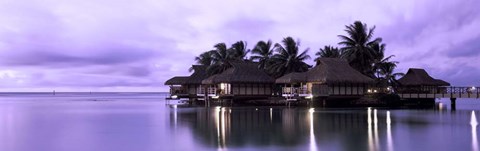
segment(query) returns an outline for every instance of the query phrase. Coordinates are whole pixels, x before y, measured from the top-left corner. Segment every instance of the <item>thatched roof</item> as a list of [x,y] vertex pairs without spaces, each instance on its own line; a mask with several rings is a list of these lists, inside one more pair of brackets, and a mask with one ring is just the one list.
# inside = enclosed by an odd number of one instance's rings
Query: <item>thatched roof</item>
[[319,64],[313,68],[306,72],[300,73],[292,73],[281,77],[276,80],[277,83],[284,83],[291,82],[295,83],[304,82],[326,83],[330,84],[345,83],[353,83],[357,84],[372,83],[375,81],[374,80],[362,74],[356,70],[351,67],[346,60],[337,58],[319,58]]
[[185,83],[189,78],[190,77],[181,76],[177,76],[175,77],[174,77],[170,79],[165,82],[165,85],[180,85],[185,84]]
[[435,79],[430,76],[424,69],[412,68],[410,68],[405,76],[404,76],[397,81],[403,86],[450,86],[450,83],[444,81],[439,79]]
[[284,75],[284,76],[281,77],[276,79],[275,82],[276,83],[286,84],[295,83],[305,83],[307,80],[307,74],[304,72],[301,73],[295,72]]
[[207,70],[207,66],[203,65],[193,65],[192,67],[194,71],[187,81],[186,80],[186,84],[201,84],[202,80],[208,78]]
[[165,85],[176,85],[193,84],[201,84],[201,81],[206,78],[208,77],[206,72],[207,66],[201,65],[193,65],[192,67],[194,71],[190,76],[177,76],[170,79],[165,82]]
[[274,83],[274,79],[268,75],[262,70],[258,69],[258,65],[257,63],[249,62],[232,62],[232,67],[219,74],[214,75],[202,81],[202,84],[208,84],[229,83]]

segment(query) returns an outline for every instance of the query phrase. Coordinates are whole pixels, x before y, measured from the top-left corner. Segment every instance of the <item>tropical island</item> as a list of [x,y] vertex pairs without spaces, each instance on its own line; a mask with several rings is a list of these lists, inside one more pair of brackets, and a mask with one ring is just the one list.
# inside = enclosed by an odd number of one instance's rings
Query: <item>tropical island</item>
[[[178,76],[167,80],[164,84],[170,86],[170,99],[186,98],[190,103],[203,104],[217,103],[240,104],[266,104],[270,105],[283,104],[334,106],[399,106],[412,103],[416,106],[433,105],[438,95],[421,97],[419,94],[443,94],[448,92],[446,87],[451,85],[447,82],[433,78],[423,69],[410,68],[407,74],[394,72],[399,62],[393,60],[394,55],[385,56],[386,46],[381,37],[374,37],[375,26],[370,28],[364,23],[357,21],[352,24],[345,26],[346,35],[339,35],[338,47],[328,45],[321,48],[315,53],[315,65],[309,65],[304,61],[311,59],[308,48],[304,49],[300,48],[299,40],[295,40],[291,37],[286,37],[279,43],[274,44],[270,40],[258,42],[252,49],[248,49],[245,41],[238,41],[229,47],[224,43],[215,44],[212,50],[205,52],[194,58],[197,64],[192,66],[189,70],[194,72],[189,76]],[[412,94],[418,94],[419,97],[412,97]],[[409,98],[404,94],[410,94]],[[246,57],[250,54],[250,59]],[[449,97],[454,98],[453,94]]]

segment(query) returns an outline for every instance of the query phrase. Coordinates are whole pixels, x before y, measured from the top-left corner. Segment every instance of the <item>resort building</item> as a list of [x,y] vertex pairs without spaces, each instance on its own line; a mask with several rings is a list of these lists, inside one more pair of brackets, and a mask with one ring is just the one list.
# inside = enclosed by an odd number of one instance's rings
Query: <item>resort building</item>
[[282,95],[288,99],[291,98],[304,98],[309,99],[317,97],[360,97],[368,93],[368,89],[369,85],[373,84],[374,80],[362,74],[351,67],[346,60],[337,58],[320,58],[318,65],[306,72],[298,73],[291,73],[276,79],[276,83],[282,87]]
[[207,66],[199,65],[193,65],[192,68],[194,72],[189,76],[188,77],[182,76],[173,77],[165,82],[165,85],[169,85],[170,87],[170,95],[172,99],[181,98],[203,98],[204,94],[204,90],[201,84],[202,80],[208,77],[206,72]]
[[177,76],[170,79],[165,82],[165,85],[169,85],[170,90],[169,88],[170,99],[187,98],[188,96],[188,95],[185,83],[189,77],[181,76]]
[[446,86],[450,86],[450,83],[447,82],[442,80],[433,78],[423,69],[414,68],[410,68],[405,76],[404,76],[398,80],[400,86],[398,89],[398,93],[433,93],[431,94],[438,93],[445,93],[446,89]]
[[202,83],[205,89],[208,93],[208,96],[214,99],[248,98],[251,99],[263,98],[267,98],[272,95],[272,87],[275,81],[276,80],[266,74],[263,70],[259,69],[257,63],[249,62],[231,62],[232,67],[231,67],[221,73],[211,76],[203,80]]

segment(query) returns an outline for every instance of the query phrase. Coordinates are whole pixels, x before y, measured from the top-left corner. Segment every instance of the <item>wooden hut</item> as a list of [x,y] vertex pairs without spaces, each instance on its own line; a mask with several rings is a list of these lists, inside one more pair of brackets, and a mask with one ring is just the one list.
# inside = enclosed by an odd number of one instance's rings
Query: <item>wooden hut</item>
[[367,87],[374,82],[374,80],[362,74],[351,67],[346,60],[337,58],[320,58],[318,65],[306,72],[300,73],[291,73],[276,79],[276,83],[283,86],[282,91],[282,96],[289,97],[293,95],[304,96],[307,98],[335,96],[363,96],[367,91]]
[[169,85],[170,90],[169,91],[170,96],[169,98],[173,99],[184,98],[188,97],[188,90],[185,84],[185,83],[189,77],[183,76],[177,76],[170,79],[165,82],[165,85]]
[[170,79],[165,82],[165,85],[170,85],[170,92],[171,96],[175,96],[181,98],[203,98],[204,93],[203,89],[201,85],[202,80],[208,77],[207,74],[206,70],[207,66],[201,65],[193,65],[192,68],[194,72],[189,76],[187,77],[174,77]]
[[208,78],[207,70],[207,66],[203,65],[193,65],[192,68],[194,71],[187,81],[185,82],[187,87],[190,98],[203,98],[204,94],[204,90],[202,86],[202,80]]
[[450,86],[450,83],[447,82],[439,79],[436,79],[430,76],[424,69],[414,68],[410,68],[405,76],[404,76],[398,80],[400,86],[398,89],[399,93],[409,93],[413,92],[418,93],[418,92],[425,93],[442,93],[446,90],[445,86]]
[[242,62],[231,62],[232,67],[219,74],[213,75],[208,78],[203,80],[201,84],[205,85],[209,95],[213,98],[246,98],[263,98],[271,96],[272,92],[272,85],[274,84],[275,80],[264,72],[263,70],[259,69],[257,64],[252,62]]

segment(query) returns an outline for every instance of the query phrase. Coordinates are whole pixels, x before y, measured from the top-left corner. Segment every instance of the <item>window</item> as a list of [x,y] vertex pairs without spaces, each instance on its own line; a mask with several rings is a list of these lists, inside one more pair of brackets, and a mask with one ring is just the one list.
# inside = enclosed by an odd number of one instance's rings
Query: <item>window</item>
[[220,86],[221,94],[231,94],[231,85],[228,83],[221,83]]

